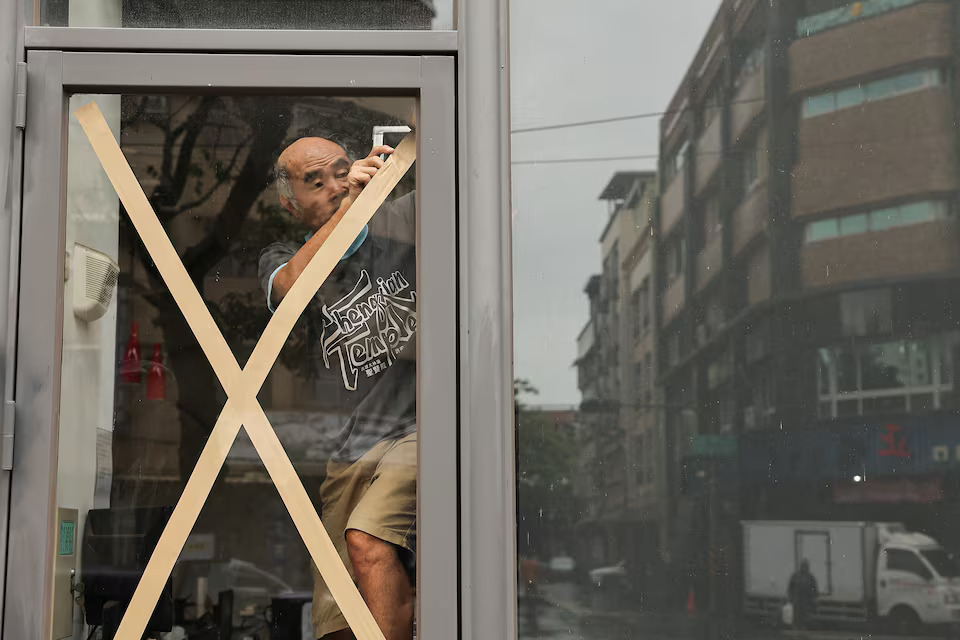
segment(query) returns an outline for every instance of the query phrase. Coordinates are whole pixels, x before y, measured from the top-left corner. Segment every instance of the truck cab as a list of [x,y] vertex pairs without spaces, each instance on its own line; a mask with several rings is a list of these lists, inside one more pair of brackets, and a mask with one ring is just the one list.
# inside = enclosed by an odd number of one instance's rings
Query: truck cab
[[914,630],[921,624],[940,624],[960,622],[960,564],[955,557],[930,537],[919,533],[895,532],[881,530],[880,539],[881,545],[877,564],[876,587],[877,615],[888,618],[894,627],[902,631]]

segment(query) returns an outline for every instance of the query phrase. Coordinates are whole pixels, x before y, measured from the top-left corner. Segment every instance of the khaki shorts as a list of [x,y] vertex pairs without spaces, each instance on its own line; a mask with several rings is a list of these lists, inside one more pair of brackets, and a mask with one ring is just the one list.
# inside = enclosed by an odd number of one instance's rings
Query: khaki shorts
[[[346,547],[345,534],[347,530],[355,529],[411,551],[416,552],[416,513],[417,433],[402,438],[380,442],[355,463],[330,462],[321,489],[321,520],[350,575],[355,578]],[[334,599],[314,565],[312,569],[314,577],[313,609],[312,618],[314,630],[317,638],[349,627]]]

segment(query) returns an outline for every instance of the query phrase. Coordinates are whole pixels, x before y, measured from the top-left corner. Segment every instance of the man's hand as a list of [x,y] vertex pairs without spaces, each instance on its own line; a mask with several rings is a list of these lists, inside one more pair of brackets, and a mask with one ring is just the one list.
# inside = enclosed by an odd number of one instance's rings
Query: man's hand
[[380,154],[390,154],[395,150],[387,145],[380,145],[373,148],[370,153],[366,158],[353,163],[348,176],[348,183],[350,200],[355,200],[364,187],[368,184],[370,180],[383,165],[384,161],[379,158]]

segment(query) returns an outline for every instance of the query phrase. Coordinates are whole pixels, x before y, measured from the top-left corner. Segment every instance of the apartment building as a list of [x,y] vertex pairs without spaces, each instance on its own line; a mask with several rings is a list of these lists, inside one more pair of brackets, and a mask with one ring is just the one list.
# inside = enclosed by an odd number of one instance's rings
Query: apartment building
[[631,577],[642,590],[642,581],[658,572],[661,563],[657,551],[663,535],[661,514],[665,448],[654,381],[655,342],[653,310],[654,262],[652,224],[656,201],[656,174],[652,172],[617,172],[598,196],[608,204],[609,219],[600,238],[602,273],[589,279],[585,291],[590,301],[590,319],[578,338],[578,379],[582,397],[580,420],[582,484],[578,491],[585,496],[603,495],[602,500],[588,500],[580,527],[586,541],[583,560],[590,566],[623,562],[632,568]]
[[[957,513],[956,406],[960,264],[957,137],[959,28],[957,3],[933,0],[771,0],[725,0],[661,120],[660,203],[655,221],[657,380],[664,394],[666,436],[675,465],[667,475],[676,535],[690,563],[704,567],[710,548],[731,559],[737,555],[740,519],[895,519],[936,534],[955,533],[960,521],[953,515],[935,519],[929,501],[943,503],[939,513]],[[708,496],[704,479],[713,481],[717,491]]]

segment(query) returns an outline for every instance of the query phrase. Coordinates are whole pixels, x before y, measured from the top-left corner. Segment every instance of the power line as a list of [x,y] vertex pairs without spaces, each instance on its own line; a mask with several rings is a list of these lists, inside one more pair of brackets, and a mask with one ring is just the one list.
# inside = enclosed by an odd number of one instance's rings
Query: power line
[[[666,111],[652,112],[597,119],[555,124],[520,128],[511,130],[511,134],[525,133],[595,125],[650,118],[678,113],[694,109],[696,107],[689,106],[681,109],[670,110]],[[765,97],[732,101],[716,108],[728,105],[751,103],[765,101]]]
[[618,156],[602,157],[576,158],[551,159],[539,160],[526,160],[512,161],[511,164],[516,165],[552,164],[567,163],[600,162],[646,159],[656,159],[660,156],[656,154],[646,154],[644,155]]
[[[840,140],[827,143],[798,145],[797,150],[825,149],[830,148],[860,146],[881,142],[893,142],[912,141],[936,137],[941,139],[944,135],[942,131],[937,131],[926,134],[906,136],[869,138],[857,140]],[[658,159],[660,154],[641,154],[637,155],[598,157],[576,157],[555,159],[533,160],[519,160],[510,162],[515,165],[555,164],[562,163],[598,162],[644,159]],[[742,151],[706,149],[693,152],[694,159],[701,156],[737,157],[742,155]],[[769,153],[779,150],[775,147],[764,147],[757,150]]]

